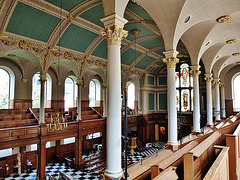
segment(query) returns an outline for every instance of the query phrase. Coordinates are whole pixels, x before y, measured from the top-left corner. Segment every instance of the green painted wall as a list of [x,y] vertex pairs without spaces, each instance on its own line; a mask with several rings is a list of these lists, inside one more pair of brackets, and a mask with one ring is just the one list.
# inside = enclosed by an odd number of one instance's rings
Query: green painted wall
[[155,85],[155,78],[152,76],[147,76],[147,83],[150,85]]
[[149,93],[148,96],[149,110],[155,110],[155,94],[153,93]]
[[158,80],[159,80],[158,84],[161,85],[167,85],[167,77],[159,77]]
[[167,110],[167,94],[159,94],[158,98],[159,110]]

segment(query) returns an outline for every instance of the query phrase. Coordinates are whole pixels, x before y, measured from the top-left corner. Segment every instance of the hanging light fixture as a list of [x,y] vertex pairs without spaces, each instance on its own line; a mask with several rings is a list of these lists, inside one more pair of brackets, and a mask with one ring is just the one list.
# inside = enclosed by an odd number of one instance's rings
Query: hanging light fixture
[[51,120],[50,124],[47,124],[47,131],[50,132],[54,132],[59,131],[66,130],[68,126],[66,121],[65,123],[65,120],[63,116],[63,114],[61,118],[60,119],[59,113],[56,113],[56,116],[53,118],[51,114]]

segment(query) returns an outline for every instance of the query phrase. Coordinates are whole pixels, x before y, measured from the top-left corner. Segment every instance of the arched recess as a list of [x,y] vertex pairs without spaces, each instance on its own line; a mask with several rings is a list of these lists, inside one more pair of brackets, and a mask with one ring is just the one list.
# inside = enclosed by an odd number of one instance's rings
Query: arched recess
[[130,82],[127,82],[127,96],[128,94],[127,99],[127,107],[129,107],[131,109],[135,109],[135,93],[136,89],[134,83]]
[[233,101],[233,111],[238,111],[239,113],[240,109],[240,95],[239,91],[240,87],[240,72],[239,72],[235,74],[232,79],[232,85]]
[[[40,76],[40,72],[37,72],[32,78],[32,108],[40,108],[40,95],[41,85]],[[45,108],[49,108],[51,107],[52,91],[52,79],[51,77],[47,72],[46,76],[46,80],[47,80],[45,84],[45,99],[44,106]]]
[[76,107],[77,105],[77,85],[76,83],[77,79],[76,77],[71,75],[72,76],[68,76],[65,80],[64,87],[64,103],[65,101],[64,108],[65,106],[65,111],[69,111],[67,110],[72,107]]
[[8,109],[13,108],[14,93],[15,87],[15,75],[11,69],[5,66],[0,66],[0,75],[1,79],[0,84],[0,109]]

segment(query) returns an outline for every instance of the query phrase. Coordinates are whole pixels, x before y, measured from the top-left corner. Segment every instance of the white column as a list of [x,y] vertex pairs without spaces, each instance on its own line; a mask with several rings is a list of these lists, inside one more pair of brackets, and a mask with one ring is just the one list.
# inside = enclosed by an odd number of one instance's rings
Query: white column
[[226,118],[226,114],[225,103],[225,83],[223,82],[222,81],[220,86],[221,88],[221,108],[222,118]]
[[215,84],[213,80],[211,84],[212,96],[212,105],[213,117],[215,117],[216,119],[215,112],[215,108],[216,104],[215,99]]
[[171,145],[178,145],[177,130],[177,118],[176,99],[176,92],[175,73],[175,69],[176,65],[179,61],[176,57],[178,53],[177,51],[168,51],[164,53],[166,57],[166,58],[163,59],[163,62],[166,63],[167,67],[167,91],[168,115],[168,144]]
[[147,114],[148,112],[148,91],[146,89],[142,89],[142,114]]
[[101,19],[104,24],[106,28],[105,30],[101,30],[101,35],[107,37],[108,45],[108,67],[107,78],[108,76],[107,83],[107,101],[108,99],[107,107],[108,111],[107,112],[107,123],[106,127],[107,139],[106,145],[107,149],[106,157],[107,155],[107,166],[104,175],[109,179],[116,178],[120,178],[123,174],[121,166],[122,162],[121,161],[121,133],[122,129],[121,124],[121,54],[120,50],[121,46],[121,40],[127,36],[127,31],[122,29],[127,20],[115,14],[108,16]]
[[39,116],[40,120],[39,119],[40,123],[40,124],[45,123],[45,111],[44,107],[45,99],[45,87],[46,79],[46,75],[40,75],[41,88],[40,95],[40,112]]
[[205,77],[206,83],[207,99],[207,125],[211,125],[209,126],[213,125],[212,110],[212,92],[211,81],[214,79],[210,76],[212,76],[212,74],[205,74],[206,78]]
[[200,109],[199,92],[199,75],[201,72],[199,70],[200,66],[198,65],[194,65],[196,66],[191,66],[192,70],[193,80],[193,132],[201,132],[200,125]]
[[219,88],[219,84],[220,84],[218,79],[214,79],[215,85],[215,113],[216,121],[221,121],[220,114],[220,97]]
[[83,80],[77,80],[78,93],[77,100],[77,114],[78,112],[77,120],[82,120],[81,117],[81,88],[83,85]]
[[103,95],[103,116],[106,117],[107,117],[107,91],[106,93],[107,89],[107,83],[102,83]]

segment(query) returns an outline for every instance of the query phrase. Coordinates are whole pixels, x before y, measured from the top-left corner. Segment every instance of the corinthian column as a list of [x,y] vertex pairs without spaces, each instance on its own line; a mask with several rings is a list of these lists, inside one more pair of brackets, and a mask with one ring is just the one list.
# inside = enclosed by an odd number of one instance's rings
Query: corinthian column
[[105,172],[105,176],[109,179],[122,177],[123,173],[121,166],[121,129],[122,131],[121,124],[121,55],[120,51],[122,38],[127,37],[128,32],[122,29],[127,20],[115,14],[108,16],[101,19],[104,24],[106,29],[100,31],[102,36],[104,36],[107,38],[108,46],[108,55],[107,88],[107,110],[108,108],[107,115],[107,130],[106,128],[107,136],[107,141],[106,145],[107,149],[107,166]]
[[221,121],[220,114],[220,97],[219,88],[219,84],[220,84],[218,79],[214,79],[215,85],[215,113],[216,121]]
[[83,85],[83,80],[77,80],[78,93],[77,100],[77,110],[78,116],[77,117],[77,121],[81,120],[81,88]]
[[225,83],[223,82],[222,81],[220,85],[221,89],[221,108],[222,118],[226,118],[225,102]]
[[107,89],[107,83],[102,83],[103,95],[103,116],[106,117],[107,117],[107,91],[106,93]]
[[44,107],[45,99],[45,84],[47,80],[46,79],[46,75],[40,75],[41,88],[40,95],[40,115],[39,113],[40,122],[39,120],[40,124],[46,123],[45,122],[45,111]]
[[211,90],[212,91],[211,83],[212,79],[213,81],[212,74],[205,74],[206,78],[205,77],[206,83],[207,99],[207,125],[211,125],[210,126],[214,124],[213,122],[212,113],[212,94]]
[[163,59],[163,62],[166,63],[167,67],[167,91],[168,115],[168,144],[173,146],[178,145],[177,132],[177,118],[176,99],[176,93],[175,74],[175,70],[176,64],[180,61],[176,57],[178,53],[177,51],[168,51],[164,53],[166,57],[166,58]]
[[191,66],[192,70],[191,73],[192,71],[193,79],[193,132],[201,132],[200,125],[200,111],[199,94],[199,75],[201,72],[199,70],[200,66],[198,65],[194,66]]

